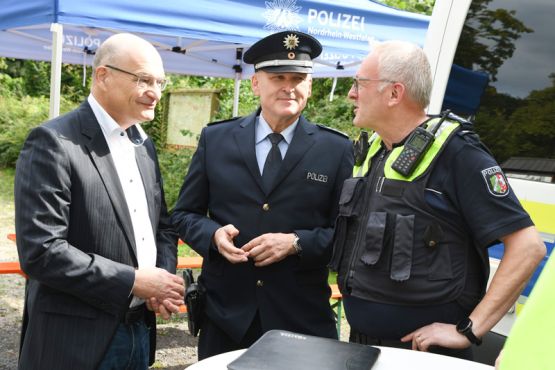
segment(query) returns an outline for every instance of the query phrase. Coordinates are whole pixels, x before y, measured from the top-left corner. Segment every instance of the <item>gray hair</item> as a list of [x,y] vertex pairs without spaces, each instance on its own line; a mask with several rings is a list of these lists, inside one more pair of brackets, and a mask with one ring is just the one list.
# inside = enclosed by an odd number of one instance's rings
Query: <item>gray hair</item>
[[[423,109],[429,105],[432,87],[431,68],[426,55],[422,49],[416,45],[408,42],[400,41],[388,41],[380,43],[373,44],[373,51],[378,54],[378,75],[380,79],[400,82],[405,85],[407,95]],[[379,87],[383,89],[385,85]]]
[[114,63],[119,59],[118,57],[121,53],[121,47],[119,47],[113,43],[109,42],[103,42],[100,46],[96,51],[94,59],[92,64],[93,72],[100,66],[108,64],[118,64]]

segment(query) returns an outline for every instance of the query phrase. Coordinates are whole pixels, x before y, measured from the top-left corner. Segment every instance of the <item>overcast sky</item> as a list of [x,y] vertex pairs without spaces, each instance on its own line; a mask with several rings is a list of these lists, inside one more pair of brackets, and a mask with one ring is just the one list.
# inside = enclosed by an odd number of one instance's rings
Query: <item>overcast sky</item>
[[490,9],[502,8],[510,10],[516,10],[515,16],[529,28],[533,29],[534,33],[524,34],[516,43],[517,47],[511,59],[506,60],[499,70],[497,75],[498,81],[493,84],[500,92],[509,94],[513,96],[524,97],[532,90],[539,90],[551,85],[548,75],[555,72],[555,0],[495,0],[490,5]]

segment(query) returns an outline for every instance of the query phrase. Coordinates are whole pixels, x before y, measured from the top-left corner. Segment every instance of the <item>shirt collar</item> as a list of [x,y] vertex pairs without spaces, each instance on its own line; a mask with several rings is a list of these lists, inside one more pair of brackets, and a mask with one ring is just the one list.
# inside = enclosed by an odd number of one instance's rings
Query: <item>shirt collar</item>
[[[273,131],[261,113],[258,117],[258,123],[256,131],[255,144],[257,144],[264,140],[269,134],[274,132]],[[294,135],[295,129],[299,121],[298,117],[293,123],[280,133],[283,137],[285,141],[288,145],[290,144]]]
[[130,127],[126,131],[122,130],[118,123],[113,119],[97,101],[92,94],[89,94],[87,100],[106,138],[113,135],[119,135],[124,131],[132,144],[138,146],[142,145],[148,137],[140,125],[136,124]]

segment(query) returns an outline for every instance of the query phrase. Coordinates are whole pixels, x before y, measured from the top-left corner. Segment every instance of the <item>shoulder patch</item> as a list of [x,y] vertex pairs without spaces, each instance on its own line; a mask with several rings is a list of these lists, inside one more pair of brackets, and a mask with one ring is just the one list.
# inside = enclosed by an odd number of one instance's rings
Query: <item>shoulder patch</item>
[[346,134],[338,130],[325,126],[321,124],[315,124],[319,127],[325,130],[344,137],[348,139],[349,139],[349,136]]
[[509,187],[508,182],[504,174],[499,166],[495,166],[481,170],[481,173],[483,177],[489,192],[494,196],[499,197],[503,197],[509,194]]
[[243,117],[239,116],[237,116],[232,118],[223,120],[211,122],[206,125],[209,126],[216,125],[218,124],[227,122],[232,121]]

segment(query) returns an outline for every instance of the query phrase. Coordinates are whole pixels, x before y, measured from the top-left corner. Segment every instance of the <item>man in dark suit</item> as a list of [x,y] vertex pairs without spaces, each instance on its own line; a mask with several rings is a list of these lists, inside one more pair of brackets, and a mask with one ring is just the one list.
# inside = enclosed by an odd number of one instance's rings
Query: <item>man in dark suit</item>
[[153,46],[144,40],[129,34],[118,34],[107,39],[97,50],[93,64],[93,79],[91,93],[86,101],[73,111],[39,126],[30,133],[20,154],[16,169],[15,194],[17,245],[22,268],[29,278],[26,291],[19,364],[19,369],[146,369],[154,360],[155,338],[155,308],[166,319],[183,301],[183,280],[175,275],[177,235],[171,226],[164,199],[159,168],[154,145],[137,123],[154,119],[154,109],[166,84],[161,58]]
[[269,329],[280,329],[337,339],[333,313],[330,307],[327,264],[331,254],[330,247],[339,196],[344,179],[350,176],[353,162],[352,146],[347,137],[326,127],[310,123],[301,114],[311,93],[312,60],[322,52],[320,42],[308,35],[292,30],[271,35],[254,44],[245,54],[244,62],[254,64],[255,72],[251,80],[254,93],[260,97],[261,109],[246,117],[211,124],[202,131],[198,147],[183,185],[172,219],[182,239],[204,257],[200,282],[206,289],[206,316],[201,328],[198,353],[200,359],[230,350],[248,347]]

